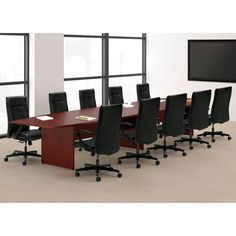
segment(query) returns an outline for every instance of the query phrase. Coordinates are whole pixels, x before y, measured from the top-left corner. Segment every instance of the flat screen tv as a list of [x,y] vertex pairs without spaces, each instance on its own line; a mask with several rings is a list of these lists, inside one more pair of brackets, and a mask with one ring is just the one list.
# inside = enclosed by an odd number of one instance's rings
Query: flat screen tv
[[195,81],[205,81],[228,82],[236,82],[236,40],[188,40],[188,80]]

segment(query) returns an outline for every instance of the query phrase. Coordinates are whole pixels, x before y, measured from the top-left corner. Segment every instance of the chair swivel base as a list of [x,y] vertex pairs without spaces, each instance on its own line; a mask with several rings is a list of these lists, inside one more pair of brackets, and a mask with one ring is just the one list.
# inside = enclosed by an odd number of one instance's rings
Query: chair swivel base
[[120,164],[123,162],[120,160],[129,159],[134,159],[135,157],[136,161],[136,168],[141,168],[141,166],[139,162],[140,159],[145,159],[154,160],[156,161],[156,165],[159,165],[160,164],[160,160],[159,162],[158,158],[154,157],[150,155],[150,152],[141,153],[135,152],[137,153],[126,152],[126,155],[118,158],[118,164]]
[[206,131],[203,133],[198,135],[198,137],[204,136],[205,137],[209,135],[212,137],[212,142],[215,142],[215,136],[222,136],[222,137],[226,136],[228,140],[230,140],[233,138],[228,134],[224,133],[221,131]]
[[182,152],[182,156],[186,156],[187,154],[184,150],[176,147],[177,145],[178,144],[169,145],[165,145],[167,144],[161,145],[156,144],[152,147],[146,149],[149,151],[149,150],[153,150],[162,149],[163,151],[163,157],[165,158],[169,157],[168,156],[166,152],[168,150],[178,151]]
[[37,151],[36,150],[32,151],[23,151],[15,150],[12,154],[6,155],[6,157],[4,159],[5,162],[7,162],[9,157],[23,156],[24,157],[24,161],[22,163],[24,166],[27,165],[27,158],[28,156],[41,157],[41,155],[37,153]]
[[99,174],[101,170],[112,172],[116,172],[117,174],[118,172],[117,177],[120,178],[122,177],[122,173],[119,173],[121,172],[117,169],[115,169],[109,164],[99,165],[99,163],[94,165],[92,164],[84,164],[86,165],[82,168],[79,168],[75,170],[75,176],[78,177],[80,176],[80,172],[82,171],[86,171],[95,170],[96,172],[96,180],[97,182],[101,181],[101,176],[100,178]]
[[191,151],[194,147],[192,145],[193,142],[203,144],[207,144],[207,148],[211,148],[211,144],[210,146],[209,142],[203,140],[199,137],[195,138],[192,138],[191,136],[188,138],[182,137],[178,140],[173,141],[176,143],[179,142],[183,143],[184,142],[189,142],[189,148]]

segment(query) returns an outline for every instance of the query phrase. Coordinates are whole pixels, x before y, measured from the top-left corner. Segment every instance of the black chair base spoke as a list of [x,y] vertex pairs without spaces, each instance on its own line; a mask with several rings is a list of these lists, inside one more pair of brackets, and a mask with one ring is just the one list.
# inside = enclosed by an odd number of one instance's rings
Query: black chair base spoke
[[105,164],[101,165],[98,163],[96,164],[85,164],[83,168],[79,168],[75,170],[75,176],[78,177],[80,176],[80,172],[85,171],[95,170],[96,174],[96,180],[97,182],[101,181],[100,172],[100,171],[104,171],[113,172],[117,173],[117,177],[119,178],[122,177],[122,173],[121,175],[120,170],[114,168],[109,164]]
[[207,144],[207,148],[211,148],[211,144],[210,146],[209,142],[203,140],[199,137],[198,136],[195,138],[194,138],[191,136],[188,137],[190,138],[182,137],[178,140],[173,141],[176,143],[179,142],[183,143],[184,142],[189,142],[189,149],[192,150],[193,148],[192,143],[194,143]]
[[173,145],[168,145],[166,144],[166,140],[164,136],[164,138],[163,145],[157,144],[156,143],[153,147],[147,148],[148,152],[150,150],[155,150],[162,149],[163,151],[163,157],[165,158],[169,157],[168,156],[166,152],[168,150],[178,151],[182,152],[182,156],[186,156],[188,154],[185,151],[185,150],[178,148],[176,143],[172,144]]
[[154,160],[156,161],[156,165],[159,165],[160,163],[158,159],[158,158],[151,156],[149,151],[148,151],[144,153],[139,153],[138,151],[135,153],[127,152],[126,155],[118,158],[118,164],[121,164],[122,162],[122,160],[129,159],[136,159],[136,168],[140,168],[141,166],[139,162],[140,159],[145,159]]
[[5,162],[7,162],[9,157],[15,157],[22,156],[24,159],[25,160],[21,163],[25,166],[27,163],[27,158],[30,157],[41,157],[41,155],[37,153],[37,151],[36,150],[32,151],[22,151],[16,150],[11,154],[6,155],[6,157],[4,159]]
[[198,137],[205,136],[203,137],[210,136],[211,136],[212,142],[215,142],[215,136],[227,137],[228,140],[231,140],[232,138],[229,134],[225,133],[222,131],[205,131],[204,133],[197,135]]

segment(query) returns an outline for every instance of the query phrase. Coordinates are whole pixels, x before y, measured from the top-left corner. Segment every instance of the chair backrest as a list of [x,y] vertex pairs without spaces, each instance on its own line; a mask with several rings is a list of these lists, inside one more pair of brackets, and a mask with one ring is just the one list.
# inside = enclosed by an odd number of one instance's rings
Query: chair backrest
[[109,87],[108,93],[109,101],[111,105],[114,104],[123,104],[124,102],[123,98],[123,94],[122,87],[120,86],[116,86],[112,87]]
[[160,104],[160,98],[153,98],[151,99],[144,99],[139,102],[139,109],[138,116],[136,121],[135,130],[135,140],[137,144],[149,144],[155,142],[157,139],[157,120]]
[[51,113],[64,112],[68,111],[67,97],[66,92],[60,92],[58,93],[49,93],[49,101],[50,111]]
[[[6,97],[6,106],[8,121],[8,131],[7,136],[10,137],[15,133],[17,132],[20,127],[19,125],[11,124],[10,123],[11,121],[19,119],[27,118],[29,117],[29,113],[28,109],[27,100],[25,96],[13,96],[11,97]],[[29,129],[29,127],[27,126],[22,126],[21,132],[22,131],[30,130]]]
[[95,142],[95,153],[99,154],[103,154],[110,155],[118,151],[119,149],[119,131],[121,120],[122,110],[122,106],[120,103],[119,105],[101,106],[100,105],[99,115],[96,133]]
[[192,97],[191,104],[188,117],[189,121],[189,128],[192,130],[197,129],[199,130],[207,128],[209,125],[209,118],[208,113],[210,104],[211,94],[211,90],[207,90],[203,91],[195,92],[192,93]]
[[139,102],[141,99],[146,99],[150,98],[149,84],[147,83],[145,84],[137,84],[137,98]]
[[167,95],[165,112],[163,122],[163,132],[164,136],[177,136],[182,134],[184,130],[184,116],[186,105],[187,94],[181,94],[177,95],[168,96]]
[[79,92],[80,104],[80,108],[83,109],[96,107],[95,92],[95,90],[93,89],[88,89],[84,90],[80,90]]
[[211,111],[211,121],[213,124],[218,123],[222,123],[226,122],[230,119],[229,114],[229,107],[232,91],[232,87],[227,87],[223,88],[220,88],[215,90],[214,100],[213,103]]

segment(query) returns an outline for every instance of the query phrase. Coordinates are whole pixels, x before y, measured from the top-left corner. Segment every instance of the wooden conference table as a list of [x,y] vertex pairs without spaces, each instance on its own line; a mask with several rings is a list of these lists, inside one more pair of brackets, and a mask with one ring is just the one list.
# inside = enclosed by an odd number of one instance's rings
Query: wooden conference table
[[[76,140],[76,131],[80,129],[95,130],[97,122],[99,112],[99,107],[93,108],[72,111],[50,114],[50,115],[54,119],[45,121],[40,120],[35,117],[17,120],[10,122],[19,125],[35,126],[41,128],[41,151],[42,157],[41,159],[42,163],[47,164],[58,166],[71,169],[74,169],[74,140]],[[139,102],[133,102],[133,107],[127,108],[123,107],[122,118],[123,121],[128,121],[136,119],[138,112]],[[165,101],[162,101],[160,105],[159,118],[162,121],[165,109]],[[89,121],[77,119],[75,118],[82,115],[83,116],[95,117],[96,120]],[[192,100],[187,100],[187,108],[190,104]],[[126,144],[122,145],[122,141],[120,146],[126,146]]]

